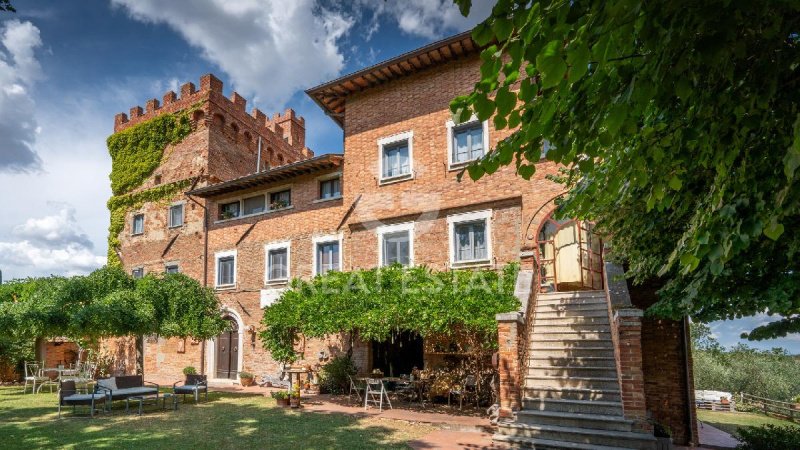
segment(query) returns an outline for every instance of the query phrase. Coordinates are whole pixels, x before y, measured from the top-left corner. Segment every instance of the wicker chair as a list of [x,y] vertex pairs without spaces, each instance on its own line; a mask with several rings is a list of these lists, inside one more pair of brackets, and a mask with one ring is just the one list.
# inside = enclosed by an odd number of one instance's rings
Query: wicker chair
[[207,377],[206,375],[192,374],[187,374],[185,381],[178,381],[173,384],[173,393],[176,395],[182,394],[185,402],[185,398],[187,394],[194,396],[195,403],[197,403],[201,392],[205,394],[205,399],[208,400],[208,394]]
[[101,392],[105,389],[97,386],[95,392],[90,393],[86,388],[77,388],[75,381],[69,380],[59,382],[58,400],[58,416],[61,417],[61,411],[63,406],[72,406],[74,412],[77,405],[85,405],[90,407],[90,417],[94,417],[95,405],[100,404],[105,404],[109,394],[105,392]]

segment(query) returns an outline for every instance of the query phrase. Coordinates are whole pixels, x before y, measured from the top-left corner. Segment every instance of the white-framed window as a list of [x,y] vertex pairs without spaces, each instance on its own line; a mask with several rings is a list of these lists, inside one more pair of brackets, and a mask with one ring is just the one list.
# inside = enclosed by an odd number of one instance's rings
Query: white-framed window
[[131,274],[134,279],[139,279],[143,278],[144,274],[144,268],[142,267],[138,267],[133,269],[132,268]]
[[378,241],[379,263],[380,266],[387,266],[398,263],[404,266],[413,266],[413,258],[414,222],[401,224],[382,226],[377,228]]
[[184,223],[184,202],[174,204],[169,207],[168,216],[168,227],[173,228],[182,226]]
[[286,189],[278,190],[269,193],[269,210],[273,211],[288,208],[292,206],[291,199],[291,189]]
[[131,232],[132,235],[140,235],[144,233],[144,214],[135,214],[132,219]]
[[288,282],[290,275],[291,242],[284,242],[274,243],[265,245],[265,284],[283,283]]
[[237,271],[236,266],[237,253],[235,249],[231,251],[219,252],[215,253],[215,266],[216,270],[215,279],[215,287],[220,288],[227,288],[234,287],[236,283],[236,275]]
[[165,266],[165,273],[167,274],[171,274],[180,273],[179,264],[176,262],[172,262],[170,263],[166,263]]
[[336,199],[341,197],[341,174],[337,174],[329,178],[320,179],[319,184],[319,199],[322,200]]
[[380,182],[385,183],[413,178],[413,132],[409,131],[378,140],[379,156],[379,166]]
[[455,124],[451,119],[446,123],[448,139],[448,160],[450,168],[460,167],[470,162],[480,158],[487,152],[489,143],[488,134],[488,121],[479,122],[474,115],[471,119],[460,124]]
[[450,250],[450,260],[452,265],[478,265],[489,264],[492,258],[491,235],[491,210],[480,211],[447,216],[449,232]]
[[318,275],[326,273],[330,271],[337,271],[341,270],[342,264],[342,233],[335,235],[313,237],[313,254],[314,274]]

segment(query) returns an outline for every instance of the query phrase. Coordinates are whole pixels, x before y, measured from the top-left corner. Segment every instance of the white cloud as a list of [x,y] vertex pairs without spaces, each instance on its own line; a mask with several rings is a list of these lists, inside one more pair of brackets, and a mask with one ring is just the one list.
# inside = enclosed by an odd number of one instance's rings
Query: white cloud
[[13,275],[48,275],[52,274],[67,275],[84,274],[105,264],[107,258],[94,254],[92,243],[79,225],[72,207],[62,204],[56,214],[38,218],[32,218],[13,228],[12,235],[18,239],[7,242],[0,241],[0,266],[10,270]]
[[204,58],[214,63],[226,72],[239,92],[248,97],[252,96],[266,110],[280,109],[296,91],[329,79],[339,73],[344,65],[344,58],[336,42],[347,32],[353,23],[352,19],[342,13],[329,10],[320,6],[313,0],[246,0],[234,2],[223,0],[176,0],[165,2],[154,0],[112,0],[112,4],[125,8],[134,19],[151,23],[164,23],[178,32],[191,44],[199,48]]
[[366,37],[368,39],[379,30],[381,17],[386,17],[394,21],[403,32],[413,35],[428,38],[439,38],[451,33],[463,31],[471,28],[488,17],[494,2],[487,0],[478,0],[474,1],[468,17],[462,16],[457,6],[452,0],[399,0],[395,1],[375,0],[358,0],[358,6],[372,11]]
[[42,45],[38,28],[30,22],[22,22],[15,19],[4,22],[0,28],[0,172],[24,172],[40,169],[41,160],[33,148],[38,131],[34,103],[29,91],[34,83],[41,75],[41,69],[34,51]]

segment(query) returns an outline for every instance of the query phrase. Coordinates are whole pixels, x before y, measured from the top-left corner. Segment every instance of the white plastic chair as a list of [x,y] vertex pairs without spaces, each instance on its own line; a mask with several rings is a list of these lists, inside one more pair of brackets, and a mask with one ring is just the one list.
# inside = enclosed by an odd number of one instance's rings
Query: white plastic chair
[[378,379],[368,378],[366,382],[365,399],[365,409],[367,409],[369,404],[371,404],[379,406],[379,411],[382,411],[383,404],[385,399],[390,409],[393,409],[386,389],[382,379]]
[[41,386],[44,382],[50,381],[49,377],[44,376],[43,369],[39,363],[31,363],[25,362],[25,383],[23,387],[23,394],[26,393],[28,385],[32,383],[32,389],[31,393],[37,393],[37,385]]
[[366,393],[366,386],[364,382],[360,380],[356,382],[349,374],[348,377],[350,384],[350,388],[348,396],[348,399],[352,398],[353,392],[357,395],[359,403],[364,400],[362,393]]

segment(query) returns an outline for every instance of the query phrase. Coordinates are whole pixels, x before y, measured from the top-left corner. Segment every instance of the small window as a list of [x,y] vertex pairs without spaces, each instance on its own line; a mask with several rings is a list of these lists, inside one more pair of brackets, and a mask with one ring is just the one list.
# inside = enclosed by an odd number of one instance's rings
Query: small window
[[465,262],[486,260],[488,257],[486,241],[486,220],[479,220],[477,221],[457,223],[454,226],[454,251],[455,262]]
[[268,281],[283,281],[288,279],[288,248],[277,248],[269,250],[267,255],[268,261],[267,273],[268,275]]
[[167,264],[165,267],[165,273],[170,274],[180,273],[178,264]]
[[140,267],[138,268],[134,268],[131,273],[133,278],[135,279],[139,279],[143,278],[144,274],[144,269]]
[[452,160],[452,164],[459,164],[468,162],[482,157],[485,151],[484,146],[484,131],[482,122],[473,122],[453,128],[453,140],[452,147],[453,151]]
[[541,159],[546,159],[547,154],[550,150],[555,148],[548,139],[544,139],[542,143]]
[[263,213],[265,210],[265,195],[258,195],[251,197],[243,199],[243,215],[249,215]]
[[291,206],[291,192],[289,189],[277,192],[273,192],[269,194],[270,198],[270,210],[276,210],[286,208]]
[[239,217],[240,213],[240,205],[239,201],[222,204],[219,207],[219,216],[220,220],[224,220]]
[[144,230],[144,214],[137,214],[133,216],[132,227],[132,235],[138,235],[143,234]]
[[405,139],[401,141],[385,145],[383,147],[382,163],[383,171],[382,175],[384,179],[396,178],[406,176],[411,174],[408,140]]
[[320,188],[319,199],[330,199],[337,198],[341,196],[341,181],[340,177],[330,179],[321,181],[320,184]]
[[226,256],[217,257],[217,281],[216,285],[219,287],[224,286],[231,286],[235,284],[235,255],[228,255]]
[[324,274],[330,271],[336,271],[340,270],[339,263],[339,256],[340,250],[339,245],[339,241],[335,241],[331,242],[317,243],[317,261],[316,274]]
[[183,226],[184,220],[184,204],[178,204],[176,205],[172,205],[169,209],[169,226],[170,228]]
[[382,247],[383,255],[383,265],[387,266],[398,263],[404,266],[410,265],[410,231],[397,231],[399,232],[388,233],[383,235],[383,243]]

